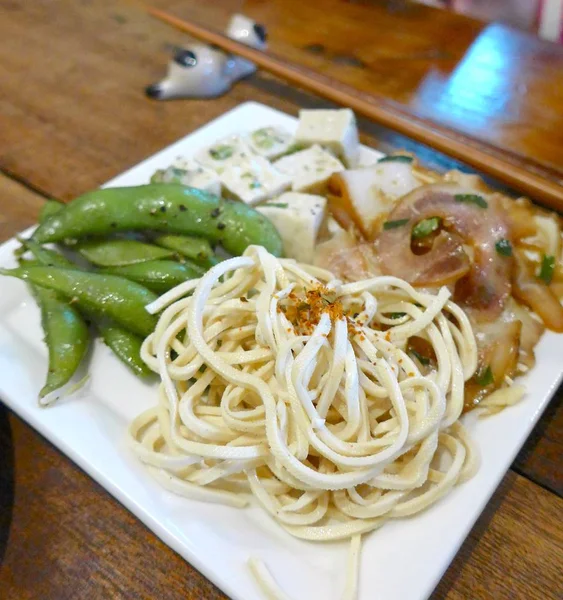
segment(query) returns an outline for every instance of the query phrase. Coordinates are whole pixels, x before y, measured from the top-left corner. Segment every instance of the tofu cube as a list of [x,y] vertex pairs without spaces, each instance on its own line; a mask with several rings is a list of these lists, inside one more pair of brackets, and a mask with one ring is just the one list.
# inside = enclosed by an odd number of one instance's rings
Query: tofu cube
[[195,155],[195,160],[203,166],[209,168],[218,173],[220,173],[228,167],[239,162],[244,161],[254,155],[252,151],[240,136],[232,136],[218,141],[211,146],[202,150]]
[[381,220],[385,218],[401,198],[420,185],[413,175],[412,164],[398,161],[391,161],[378,163],[372,166],[353,170],[348,170],[334,175],[329,182],[330,190],[331,212],[343,226],[348,227],[350,220],[356,225],[364,237],[371,240],[379,228]]
[[214,171],[205,167],[190,159],[177,159],[173,164],[166,169],[156,171],[151,178],[151,182],[156,183],[176,183],[191,187],[197,188],[218,196],[221,196],[221,185],[218,174]]
[[286,192],[273,201],[261,205],[256,209],[272,222],[280,234],[283,242],[285,257],[293,258],[300,262],[311,264],[313,260],[315,246],[318,234],[325,217],[327,204],[326,199],[320,196],[293,192]]
[[220,179],[225,195],[242,201],[251,205],[257,204],[282,193],[290,187],[291,181],[289,176],[280,172],[264,158],[259,156],[255,156],[231,164],[221,172]]
[[322,148],[318,144],[311,147],[297,152],[281,158],[273,164],[277,169],[291,178],[293,191],[321,194],[325,192],[327,188],[328,179],[335,173],[344,170],[343,164],[330,153]]
[[273,127],[265,127],[254,131],[244,139],[253,152],[270,160],[274,160],[288,151],[293,142],[293,136],[282,128]]
[[360,149],[358,133],[354,112],[349,109],[340,109],[334,110],[326,109],[314,110],[304,109],[299,111],[299,120],[297,132],[294,139],[296,143],[308,146],[318,144],[331,150],[348,168],[355,168],[358,164]]

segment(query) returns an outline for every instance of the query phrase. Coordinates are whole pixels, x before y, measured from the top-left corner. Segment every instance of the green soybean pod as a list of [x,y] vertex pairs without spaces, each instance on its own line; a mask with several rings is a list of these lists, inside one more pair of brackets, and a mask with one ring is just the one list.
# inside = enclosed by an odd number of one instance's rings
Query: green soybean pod
[[142,360],[140,352],[143,339],[137,335],[121,327],[109,322],[102,322],[97,325],[104,342],[123,363],[136,375],[141,377],[151,376],[152,372]]
[[32,285],[31,289],[41,311],[41,321],[49,356],[46,382],[39,394],[40,399],[55,391],[68,383],[78,368],[86,353],[90,338],[88,328],[78,310],[68,303],[67,299],[62,299],[55,291]]
[[208,240],[200,237],[186,236],[175,234],[162,234],[157,236],[153,239],[154,243],[161,247],[173,250],[190,259],[207,259],[213,256],[213,250]]
[[129,265],[166,258],[168,258],[174,255],[174,251],[172,250],[134,240],[124,239],[101,239],[80,243],[72,248],[94,265],[104,267],[108,267]]
[[[105,342],[118,358],[123,362],[137,375],[143,377],[151,373],[140,357],[140,350],[142,342],[142,338],[113,323],[110,323],[105,319],[92,312],[85,311],[87,319],[94,321]],[[39,264],[59,266],[64,268],[75,267],[74,263],[55,251],[43,247],[31,241],[23,240],[24,246],[32,252],[36,260],[35,264]],[[68,299],[59,299],[57,292],[36,286],[31,286],[33,290],[38,290],[37,294],[46,295],[57,298],[62,310],[64,305],[76,313],[76,308],[68,304]],[[28,267],[32,263],[25,263]],[[178,264],[170,261],[174,265]],[[144,265],[149,263],[141,263]]]
[[160,260],[119,267],[115,267],[103,269],[101,272],[120,276],[137,282],[143,285],[149,289],[159,294],[163,293],[187,280],[201,277],[204,273],[204,269],[192,263],[180,263],[172,261]]
[[51,289],[76,302],[78,307],[89,313],[108,318],[132,332],[145,337],[153,331],[156,325],[157,318],[146,311],[145,306],[157,299],[157,295],[138,283],[113,275],[87,272],[65,268],[42,266],[23,266],[13,269],[0,269],[0,274],[17,277],[30,283]]
[[43,205],[40,210],[38,218],[38,222],[41,224],[62,210],[65,206],[64,204],[56,200],[47,200]]
[[19,239],[25,249],[30,251],[34,257],[41,265],[48,266],[52,266],[77,269],[79,267],[65,256],[54,250],[44,247],[30,239],[27,240],[23,239]]
[[73,239],[79,239],[89,235],[102,236],[119,231],[134,231],[147,230],[203,237],[212,243],[221,243],[226,250],[233,255],[241,255],[250,244],[262,245],[274,255],[281,256],[283,247],[279,233],[268,219],[249,206],[241,202],[223,199],[200,190],[176,184],[163,183],[132,187],[99,189],[78,197],[38,227],[33,236],[34,240],[40,243],[57,242]]
[[172,250],[206,268],[210,268],[219,262],[218,258],[216,257],[208,240],[200,237],[188,236],[184,236],[176,234],[163,234],[154,238],[154,243],[158,245]]

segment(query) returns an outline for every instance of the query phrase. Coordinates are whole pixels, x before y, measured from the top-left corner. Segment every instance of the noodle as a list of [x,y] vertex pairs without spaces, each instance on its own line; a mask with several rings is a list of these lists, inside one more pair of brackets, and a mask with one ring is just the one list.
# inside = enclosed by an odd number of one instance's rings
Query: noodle
[[[326,271],[275,257],[253,245],[243,255],[220,263],[199,280],[184,283],[151,305],[151,312],[163,310],[155,330],[143,343],[142,358],[161,378],[158,405],[138,416],[128,429],[133,450],[165,488],[188,497],[244,507],[250,495],[287,531],[298,538],[316,541],[351,539],[345,599],[355,599],[361,535],[380,527],[387,519],[402,518],[424,510],[477,470],[477,453],[459,420],[463,407],[465,382],[474,374],[478,355],[471,327],[463,311],[450,301],[446,287],[435,294],[423,293],[397,277],[385,276],[343,285]],[[414,336],[424,339],[436,356],[436,368],[424,375],[407,350],[408,340]],[[270,598],[285,598],[261,562],[251,561],[251,569]]]

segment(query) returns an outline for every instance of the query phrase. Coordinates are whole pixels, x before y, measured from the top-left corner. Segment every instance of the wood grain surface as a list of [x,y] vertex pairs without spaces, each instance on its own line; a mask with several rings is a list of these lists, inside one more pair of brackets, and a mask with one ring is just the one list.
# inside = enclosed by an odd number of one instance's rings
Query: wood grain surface
[[[180,34],[152,21],[132,4],[107,0],[68,0],[23,2],[0,0],[0,170],[0,242],[34,222],[39,209],[46,197],[69,198],[99,184],[240,103],[252,99],[296,115],[299,106],[321,106],[320,100],[259,73],[238,85],[228,94],[217,100],[161,103],[147,100],[142,93],[144,86],[161,78],[170,48],[186,41]],[[0,408],[0,598],[10,600],[93,600],[109,598],[218,599],[225,596],[162,543],[72,463],[5,408]],[[535,429],[519,457],[433,595],[433,599],[556,599],[561,589],[563,458],[563,412],[560,391]],[[411,9],[405,2],[365,2],[351,4],[379,11],[400,23],[408,40],[418,39],[423,51],[443,43],[440,31],[449,27],[450,72],[465,53],[458,49],[479,34],[481,23],[421,8]],[[407,102],[414,89],[441,58],[428,55],[404,58],[399,34],[377,45],[378,56],[397,56],[395,75],[389,67],[378,85],[391,97]],[[272,31],[272,44],[283,44],[327,70],[346,74],[359,67],[334,60],[335,52],[347,53],[352,45],[326,31],[322,39],[301,27],[302,40]],[[454,164],[445,157],[383,129],[361,121],[364,142],[385,149],[406,147],[420,154],[427,165],[446,169]],[[531,148],[527,131],[541,137],[528,113],[519,113],[511,132],[522,148]],[[316,39],[324,41],[326,58],[302,48]],[[218,19],[234,6],[221,0],[214,4]],[[277,2],[252,2],[264,12],[277,10]],[[562,102],[548,110],[555,121],[563,116]],[[545,131],[546,149],[561,132]],[[183,2],[199,11],[202,18],[206,3]],[[496,127],[495,115],[484,116]],[[531,82],[539,75],[528,73]]]
[[238,10],[264,24],[270,33],[269,48],[275,55],[312,68],[361,90],[375,93],[396,101],[417,116],[442,124],[511,153],[516,153],[557,172],[563,180],[563,111],[563,47],[539,40],[531,35],[500,24],[490,24],[404,0],[323,0],[321,11],[318,3],[299,0],[218,0],[212,3],[178,0],[152,0],[150,4],[221,31],[233,10]]

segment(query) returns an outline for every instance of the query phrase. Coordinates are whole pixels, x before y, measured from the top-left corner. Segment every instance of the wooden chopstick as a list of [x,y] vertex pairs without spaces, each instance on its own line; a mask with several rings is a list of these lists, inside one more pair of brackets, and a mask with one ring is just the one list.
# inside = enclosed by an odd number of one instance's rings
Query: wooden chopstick
[[147,12],[155,18],[208,43],[217,45],[224,50],[250,60],[264,70],[336,103],[350,108],[373,121],[459,160],[527,195],[548,207],[563,213],[563,182],[549,177],[549,172],[536,164],[531,164],[516,155],[504,152],[438,125],[430,125],[423,120],[407,113],[388,100],[358,90],[349,85],[302,67],[291,64],[274,56],[247,46],[197,24],[189,22],[154,7],[146,7]]

